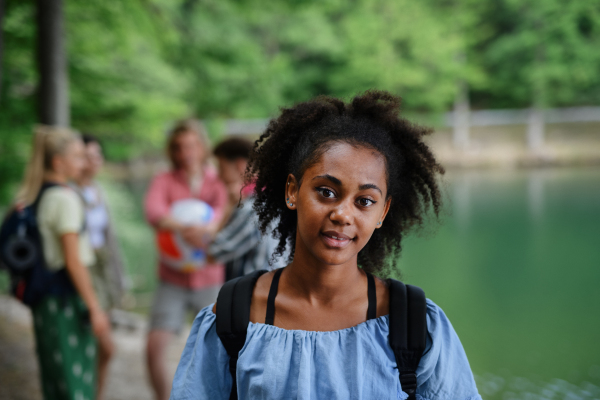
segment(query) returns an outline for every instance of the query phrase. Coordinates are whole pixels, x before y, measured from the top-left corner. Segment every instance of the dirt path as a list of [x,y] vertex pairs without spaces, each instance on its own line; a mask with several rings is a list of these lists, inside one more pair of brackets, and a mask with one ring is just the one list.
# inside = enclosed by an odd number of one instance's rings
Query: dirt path
[[[30,310],[8,296],[0,296],[0,400],[42,400],[38,372],[37,361],[34,349],[34,341]],[[153,399],[147,380],[144,358],[144,353],[146,326],[143,318],[135,315],[128,315],[129,327],[118,327],[113,330],[117,351],[116,355],[111,365],[108,383],[106,400],[120,400]],[[187,330],[177,338],[169,348],[168,359],[168,368],[172,377],[174,373],[188,334]]]

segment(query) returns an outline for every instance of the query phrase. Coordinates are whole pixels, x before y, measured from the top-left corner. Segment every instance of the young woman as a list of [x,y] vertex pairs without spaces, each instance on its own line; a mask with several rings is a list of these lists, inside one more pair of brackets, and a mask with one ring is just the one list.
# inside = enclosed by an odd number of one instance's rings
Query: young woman
[[[404,237],[411,229],[421,225],[428,210],[439,211],[441,198],[436,179],[443,171],[422,139],[429,131],[398,117],[400,99],[385,92],[371,91],[354,98],[350,105],[333,98],[324,97],[283,110],[257,142],[257,151],[249,166],[248,175],[256,177],[255,206],[263,231],[276,221],[275,233],[279,238],[278,253],[282,252],[288,242],[292,244],[291,263],[283,269],[263,274],[257,281],[252,298],[246,341],[237,361],[237,392],[240,399],[405,399],[393,351],[389,344],[389,290],[385,281],[375,278],[376,304],[368,306],[368,273],[386,273],[395,267]],[[427,347],[417,370],[417,400],[480,400],[464,350],[448,319],[439,307],[427,300]],[[216,306],[202,309],[195,321],[173,383],[171,399],[228,399],[232,385],[228,364],[229,358],[216,332]],[[265,324],[267,310],[274,306],[273,324]],[[276,296],[268,308],[269,292],[275,290]]]
[[[94,289],[101,307],[107,312],[120,305],[125,289],[125,277],[123,261],[103,191],[96,178],[104,163],[104,158],[102,148],[98,139],[90,134],[83,134],[82,139],[85,146],[85,154],[86,162],[82,172],[75,181],[73,186],[83,200],[86,219],[86,226],[96,261],[89,269]],[[98,356],[97,380],[98,384],[98,398],[103,398],[108,369],[112,354],[106,353],[101,346]]]
[[37,351],[40,369],[44,399],[96,399],[96,358],[98,342],[103,352],[112,353],[113,347],[109,320],[100,306],[92,286],[88,269],[94,262],[94,254],[84,227],[84,208],[81,200],[74,190],[67,186],[68,181],[78,178],[85,164],[84,146],[79,136],[68,130],[40,127],[35,134],[33,151],[22,188],[17,197],[17,204],[23,205],[32,204],[38,196],[43,185],[54,185],[45,190],[37,206],[37,222],[42,238],[43,250],[47,268],[53,271],[58,271],[65,267],[75,290],[71,294],[45,296],[40,302],[32,307]]

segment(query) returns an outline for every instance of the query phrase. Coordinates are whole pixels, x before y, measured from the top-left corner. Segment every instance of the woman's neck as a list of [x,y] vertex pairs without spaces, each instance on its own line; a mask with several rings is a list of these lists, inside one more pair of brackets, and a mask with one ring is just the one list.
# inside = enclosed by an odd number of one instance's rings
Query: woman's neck
[[204,169],[202,164],[197,164],[199,165],[191,165],[180,169],[180,170],[188,179],[191,178],[201,176],[203,175]]
[[67,184],[68,180],[68,178],[63,174],[53,171],[46,171],[44,174],[44,181],[48,181],[57,183],[62,184]]
[[303,252],[295,253],[293,262],[286,268],[289,282],[294,282],[291,286],[298,295],[305,298],[311,303],[316,304],[325,304],[329,303],[340,296],[354,292],[354,286],[363,284],[362,283],[364,273],[358,268],[356,259],[350,261],[341,265],[330,265],[319,262]]

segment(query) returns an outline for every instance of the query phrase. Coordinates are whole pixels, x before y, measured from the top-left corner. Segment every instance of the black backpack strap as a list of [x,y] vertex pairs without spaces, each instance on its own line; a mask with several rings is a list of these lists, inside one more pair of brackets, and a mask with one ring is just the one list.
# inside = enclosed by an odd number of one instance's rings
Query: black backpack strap
[[390,326],[389,341],[397,362],[402,390],[408,394],[408,400],[416,399],[417,378],[416,371],[426,346],[427,329],[426,316],[426,298],[423,290],[418,287],[410,285],[405,285],[400,281],[389,279],[390,300],[389,307],[389,322]]
[[377,310],[377,303],[376,290],[375,281],[373,275],[367,272],[368,286],[368,301],[367,320],[376,318]]
[[229,368],[232,378],[232,389],[230,395],[230,400],[237,400],[237,390],[236,373],[238,354],[244,345],[246,339],[247,329],[250,319],[250,307],[253,290],[257,280],[267,270],[259,270],[247,275],[226,282],[220,290],[218,295],[216,307],[216,331],[230,358]]
[[283,268],[279,268],[274,274],[269,293],[267,303],[267,307],[265,320],[265,324],[270,325],[274,325],[275,309],[275,299],[277,295],[279,281]]
[[45,191],[50,188],[55,186],[59,186],[60,184],[52,182],[46,181],[44,182],[43,182],[34,201],[31,206],[31,207],[33,211],[37,216],[37,209],[41,200],[42,197]]

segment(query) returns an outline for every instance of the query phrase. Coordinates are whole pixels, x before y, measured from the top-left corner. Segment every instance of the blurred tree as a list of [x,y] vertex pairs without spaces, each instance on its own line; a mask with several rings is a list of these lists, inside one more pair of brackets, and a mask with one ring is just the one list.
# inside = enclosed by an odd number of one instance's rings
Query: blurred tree
[[385,0],[344,2],[331,0],[327,1],[268,2],[261,0],[248,0],[239,2],[205,1],[201,2],[181,1],[177,25],[183,37],[179,54],[174,58],[179,66],[185,66],[194,83],[187,97],[198,114],[211,116],[262,117],[274,113],[277,107],[324,94],[349,96],[372,87],[384,88],[409,98],[407,108],[431,111],[444,109],[454,97],[454,82],[459,66],[454,57],[457,50],[458,38],[443,20],[441,15],[424,3]]
[[[4,42],[3,38],[3,34],[4,28],[3,30],[4,15],[5,5],[4,0],[0,0],[0,94],[1,96],[2,89],[1,84],[2,86],[2,70],[3,50]],[[0,100],[1,102],[1,97]]]
[[35,120],[35,104],[33,96],[36,79],[35,56],[35,25],[31,22],[35,21],[34,3],[11,0],[4,0],[3,37],[3,47],[2,70],[0,90],[0,202],[5,203],[15,191],[15,184],[22,175],[24,166],[24,160],[27,155],[32,126]]
[[[274,114],[277,108],[322,94],[346,97],[372,87],[390,90],[404,97],[407,112],[433,112],[449,110],[454,103],[459,108],[500,108],[561,106],[600,103],[600,14],[598,2],[546,0],[425,0],[418,2],[406,0],[296,0],[291,2],[258,0],[119,0],[106,2],[68,0],[65,6],[72,126],[104,137],[109,158],[121,160],[162,145],[162,132],[173,119],[194,114],[202,118],[264,118]],[[2,72],[0,87],[0,179],[11,181],[20,176],[34,115],[38,78],[35,67],[35,0],[6,0],[2,33],[4,37]]]
[[474,101],[479,107],[500,108],[531,108],[528,135],[529,148],[538,149],[543,143],[544,128],[543,109],[552,106],[568,106],[600,102],[600,54],[597,50],[600,46],[600,3],[583,0],[574,0],[567,2],[556,0],[535,1],[531,0],[495,0],[483,3],[478,20],[486,27],[488,34],[481,35],[473,47],[480,53],[479,61],[491,77],[485,86],[474,94]]
[[460,48],[459,37],[444,20],[435,7],[428,7],[428,3],[405,1],[364,1],[360,0],[346,5],[346,14],[340,21],[339,35],[344,38],[342,50],[344,61],[331,77],[334,93],[349,96],[357,91],[373,87],[384,88],[401,95],[405,98],[405,107],[425,111],[439,111],[445,109],[452,101],[456,92],[455,82],[460,66],[455,57]]
[[66,57],[63,6],[63,0],[38,0],[36,4],[37,8],[36,28],[37,34],[37,66],[39,74],[38,97],[37,101],[38,111],[38,122],[47,125],[70,127],[69,82],[68,78]]
[[479,108],[522,108],[537,104],[545,106],[566,106],[586,104],[598,104],[600,100],[600,54],[597,50],[600,46],[600,3],[583,0],[564,2],[557,0],[495,0],[484,3],[479,18],[487,34],[481,35],[473,47],[480,55],[478,61],[492,78],[474,94],[474,101]]
[[171,64],[166,56],[166,45],[173,41],[172,26],[157,26],[155,11],[151,3],[139,1],[115,0],[110,2],[69,1],[66,10],[68,29],[69,69],[71,84],[73,126],[78,129],[95,133],[106,140],[109,158],[123,159],[162,144],[166,124],[175,119],[187,115],[190,111],[183,98],[186,80],[175,66]]

